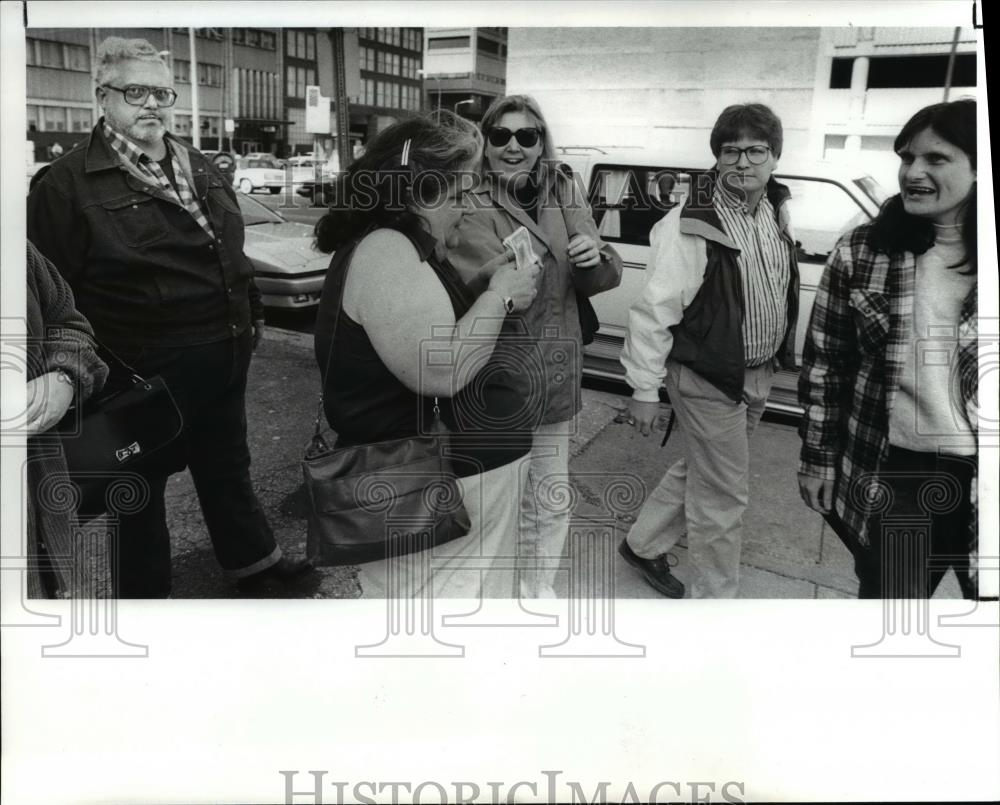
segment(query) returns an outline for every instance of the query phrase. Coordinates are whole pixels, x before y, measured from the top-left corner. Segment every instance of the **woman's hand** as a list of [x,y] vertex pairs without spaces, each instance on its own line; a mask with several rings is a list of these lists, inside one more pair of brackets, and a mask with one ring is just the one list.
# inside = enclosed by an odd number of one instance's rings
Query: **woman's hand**
[[629,413],[628,424],[632,425],[644,436],[648,436],[652,431],[653,424],[658,416],[660,406],[659,402],[648,402],[632,399],[629,403]]
[[43,433],[60,421],[72,403],[75,390],[72,381],[64,372],[51,371],[28,381],[26,388],[27,407],[26,409],[27,419],[26,429],[29,435]]
[[594,240],[586,234],[576,234],[570,239],[567,252],[574,267],[581,268],[592,268],[600,264],[600,253]]
[[531,305],[537,293],[537,280],[541,270],[537,262],[523,269],[517,269],[514,260],[505,256],[505,261],[495,272],[490,281],[488,290],[496,292],[503,297],[512,299],[515,311],[523,311]]
[[834,481],[806,475],[800,472],[798,478],[800,495],[808,507],[822,514],[828,513],[832,510]]

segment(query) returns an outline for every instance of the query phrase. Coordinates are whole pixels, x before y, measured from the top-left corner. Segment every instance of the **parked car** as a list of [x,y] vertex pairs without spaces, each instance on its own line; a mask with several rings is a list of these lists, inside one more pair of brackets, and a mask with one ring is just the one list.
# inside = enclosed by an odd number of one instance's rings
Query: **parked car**
[[[645,286],[650,229],[669,209],[682,201],[689,189],[703,179],[712,166],[711,154],[687,154],[634,149],[615,150],[580,147],[561,149],[561,158],[573,167],[586,186],[602,239],[614,245],[623,258],[624,270],[620,287],[592,298],[601,326],[593,342],[584,349],[584,374],[595,377],[620,380],[625,374],[619,360],[630,308]],[[828,254],[841,234],[874,217],[887,194],[872,177],[843,165],[781,157],[774,175],[791,190],[790,211],[792,228],[797,244],[801,282],[799,315],[795,336],[796,359],[800,359],[804,338],[820,277]],[[768,405],[773,410],[801,415],[797,399],[797,372],[778,372]]]
[[291,157],[285,160],[291,187],[297,193],[304,183],[313,183],[327,176],[328,169],[326,160],[309,155]]
[[233,183],[242,193],[249,194],[257,190],[265,189],[274,194],[279,193],[286,185],[286,176],[285,169],[281,162],[271,155],[241,157],[237,161]]
[[330,257],[313,249],[313,228],[308,225],[287,220],[279,214],[247,195],[238,194],[238,199],[245,226],[245,242],[244,251],[255,267],[255,281],[262,295],[263,304],[268,307],[291,308],[302,308],[318,305]]

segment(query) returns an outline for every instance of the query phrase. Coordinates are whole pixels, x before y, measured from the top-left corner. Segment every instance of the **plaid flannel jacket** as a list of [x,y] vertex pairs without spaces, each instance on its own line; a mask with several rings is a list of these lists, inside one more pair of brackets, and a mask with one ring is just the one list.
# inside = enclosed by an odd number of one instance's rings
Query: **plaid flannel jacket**
[[[911,332],[916,262],[914,254],[888,255],[874,252],[870,243],[871,224],[864,225],[843,236],[831,253],[818,289],[803,351],[803,363],[799,381],[799,400],[805,411],[800,427],[802,442],[799,471],[808,476],[836,481],[833,507],[853,537],[867,546],[866,520],[880,497],[876,472],[889,451],[889,419],[907,351],[914,348],[907,334]],[[963,303],[957,335],[957,357],[961,396],[956,406],[966,416],[974,432],[978,432],[977,296],[975,286]],[[976,547],[976,477],[972,481],[973,521],[970,525],[970,548]]]

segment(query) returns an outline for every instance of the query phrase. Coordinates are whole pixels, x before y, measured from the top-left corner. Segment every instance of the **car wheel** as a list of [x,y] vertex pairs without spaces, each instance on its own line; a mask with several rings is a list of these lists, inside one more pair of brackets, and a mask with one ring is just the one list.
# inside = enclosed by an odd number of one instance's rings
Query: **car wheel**
[[281,191],[281,187],[273,187],[269,188],[271,195],[276,195]]
[[239,185],[239,190],[246,194],[251,194],[253,190],[252,182],[248,179],[245,178],[240,180]]

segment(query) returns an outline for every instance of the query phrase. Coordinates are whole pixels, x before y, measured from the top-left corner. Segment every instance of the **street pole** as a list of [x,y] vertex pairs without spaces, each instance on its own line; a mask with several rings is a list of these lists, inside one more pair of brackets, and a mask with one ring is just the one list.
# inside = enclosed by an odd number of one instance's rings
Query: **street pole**
[[351,153],[349,139],[350,120],[346,84],[346,71],[344,37],[344,32],[342,28],[331,28],[329,35],[331,40],[333,60],[335,116],[337,126],[336,137],[336,144],[339,161],[339,167],[341,171],[346,170],[351,160]]
[[201,146],[198,86],[197,61],[194,28],[188,28],[190,63],[190,74],[192,118],[192,144],[194,148],[200,150]]
[[956,57],[957,48],[959,41],[961,28],[956,26],[955,30],[947,67],[944,89],[943,101],[947,103],[953,79],[954,66]]

